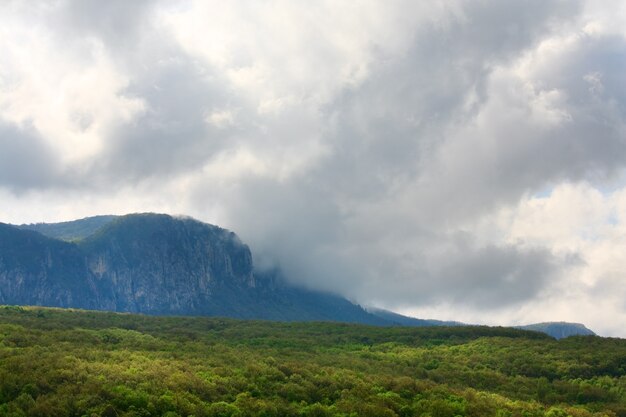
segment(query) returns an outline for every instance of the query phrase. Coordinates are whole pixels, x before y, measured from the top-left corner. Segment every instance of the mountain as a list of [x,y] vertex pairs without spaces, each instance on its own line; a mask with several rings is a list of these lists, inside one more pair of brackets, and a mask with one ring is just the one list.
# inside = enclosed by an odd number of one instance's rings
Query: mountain
[[465,326],[465,323],[454,321],[444,321],[429,319],[422,319],[406,316],[386,310],[382,309],[368,307],[366,310],[370,313],[387,321],[399,326],[420,327],[443,326]]
[[[163,214],[146,213],[121,216],[96,216],[68,222],[48,224],[42,223],[16,226],[0,223],[0,304],[33,305],[163,315],[219,316],[287,321],[337,321],[390,326],[428,327],[433,326],[464,326],[461,322],[418,319],[375,308],[365,309],[339,296],[295,287],[287,283],[278,270],[260,271],[254,268],[251,251],[233,232],[186,217],[174,217]],[[594,334],[582,325],[563,323],[543,323],[521,327],[546,333],[557,338],[575,334]]]
[[518,329],[535,331],[545,333],[557,339],[565,338],[571,336],[579,336],[596,335],[593,331],[589,329],[582,324],[578,323],[558,322],[546,322],[544,323],[540,323],[521,326],[516,326]]
[[0,223],[0,304],[34,305],[78,308],[163,315],[193,315],[280,320],[316,320],[387,324],[384,320],[367,312],[359,306],[335,295],[301,289],[286,284],[278,271],[263,272],[254,270],[251,251],[233,232],[188,218],[149,213],[121,216],[101,216],[63,223],[14,226]]

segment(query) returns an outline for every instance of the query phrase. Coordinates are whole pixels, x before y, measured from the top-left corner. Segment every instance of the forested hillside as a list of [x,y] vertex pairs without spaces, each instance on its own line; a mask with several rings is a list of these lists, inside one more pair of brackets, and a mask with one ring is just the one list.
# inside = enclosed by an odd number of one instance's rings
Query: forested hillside
[[286,323],[209,318],[153,317],[112,313],[21,307],[0,307],[0,416],[370,416],[374,417],[395,416],[626,416],[626,340],[594,337],[571,337],[558,341],[539,333],[506,328],[468,327],[380,327],[331,323]]

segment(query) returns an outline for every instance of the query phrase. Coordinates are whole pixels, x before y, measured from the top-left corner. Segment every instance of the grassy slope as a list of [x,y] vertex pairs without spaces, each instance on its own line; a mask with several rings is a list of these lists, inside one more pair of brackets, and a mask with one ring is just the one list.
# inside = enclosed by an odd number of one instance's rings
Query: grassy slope
[[478,327],[387,328],[325,323],[284,323],[205,318],[152,317],[122,314],[37,308],[0,307],[0,415],[177,416],[378,416],[564,416],[613,415],[626,416],[626,340],[578,337],[556,341],[536,332]]

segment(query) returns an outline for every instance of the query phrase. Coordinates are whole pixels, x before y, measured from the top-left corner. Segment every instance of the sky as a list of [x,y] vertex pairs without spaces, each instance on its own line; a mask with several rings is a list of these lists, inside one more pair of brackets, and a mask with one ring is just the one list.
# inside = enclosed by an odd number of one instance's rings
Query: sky
[[19,224],[70,220],[98,214],[153,212],[186,215],[233,230],[251,247],[258,268],[279,265],[290,281],[306,287],[339,293],[360,304],[390,309],[413,316],[494,325],[511,325],[547,321],[581,322],[603,336],[626,337],[626,3],[620,0],[436,1],[153,1],[97,0],[28,2],[7,0],[0,3],[0,222]]

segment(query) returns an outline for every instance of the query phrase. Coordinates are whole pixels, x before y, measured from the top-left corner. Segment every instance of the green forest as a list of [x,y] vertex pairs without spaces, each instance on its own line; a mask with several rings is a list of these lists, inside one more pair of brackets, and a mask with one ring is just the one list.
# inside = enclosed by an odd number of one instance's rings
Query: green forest
[[587,336],[571,337],[558,341],[540,333],[504,328],[476,327],[380,327],[333,323],[287,323],[210,318],[157,317],[89,311],[0,306],[0,416],[242,416],[340,416],[345,417],[446,416],[626,416],[626,340]]

